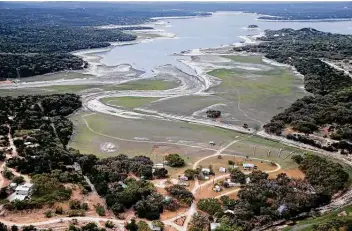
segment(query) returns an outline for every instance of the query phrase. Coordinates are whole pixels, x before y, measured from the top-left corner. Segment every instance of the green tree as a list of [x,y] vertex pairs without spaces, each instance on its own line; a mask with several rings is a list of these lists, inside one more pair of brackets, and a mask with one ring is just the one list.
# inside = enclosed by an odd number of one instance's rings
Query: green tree
[[197,204],[197,208],[202,211],[207,213],[210,215],[214,215],[217,213],[222,211],[221,203],[218,199],[212,198],[208,198],[204,199],[200,199],[198,203]]
[[171,167],[183,167],[185,164],[185,162],[183,158],[181,158],[179,154],[170,154],[166,156],[165,159]]

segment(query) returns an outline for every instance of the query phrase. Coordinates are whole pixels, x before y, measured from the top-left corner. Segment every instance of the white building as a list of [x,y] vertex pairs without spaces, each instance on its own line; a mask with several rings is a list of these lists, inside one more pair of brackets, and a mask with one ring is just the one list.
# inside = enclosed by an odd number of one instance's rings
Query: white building
[[163,168],[164,166],[164,164],[162,163],[156,163],[158,164],[154,164],[153,167],[154,168]]
[[211,223],[210,225],[210,229],[211,231],[215,231],[216,228],[220,226],[220,223]]
[[29,198],[31,196],[33,188],[33,184],[29,183],[25,183],[25,184],[17,186],[14,193],[10,195],[7,199],[11,202],[15,200],[19,200],[22,201]]
[[161,231],[161,228],[157,226],[155,226],[152,224],[149,225],[149,226],[152,231]]
[[208,174],[209,175],[211,171],[209,168],[202,168],[201,171],[203,174]]
[[220,192],[221,191],[221,187],[218,185],[217,185],[212,189],[216,192]]
[[184,181],[180,181],[176,184],[187,187],[190,185],[189,182]]
[[243,163],[243,169],[247,170],[254,169],[255,165],[254,167],[254,164],[248,163]]
[[220,173],[226,173],[226,168],[224,167],[220,167],[219,170]]

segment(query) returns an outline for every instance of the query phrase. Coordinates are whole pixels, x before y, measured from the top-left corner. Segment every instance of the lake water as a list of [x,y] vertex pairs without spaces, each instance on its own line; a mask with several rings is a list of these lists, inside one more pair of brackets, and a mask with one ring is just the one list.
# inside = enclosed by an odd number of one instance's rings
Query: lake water
[[[346,34],[352,34],[352,21],[311,22],[286,22],[256,21],[259,15],[229,12],[220,12],[208,17],[202,17],[182,19],[164,19],[162,20],[168,22],[167,26],[155,26],[156,29],[163,29],[171,33],[176,34],[177,38],[167,39],[159,39],[149,42],[125,46],[118,46],[107,52],[100,54],[103,57],[101,61],[104,65],[113,66],[124,63],[131,64],[135,69],[146,71],[148,74],[154,68],[161,65],[170,64],[174,65],[184,70],[185,66],[176,60],[180,57],[172,55],[182,51],[200,48],[208,48],[231,44],[242,41],[238,36],[257,34],[267,29],[278,29],[287,28],[300,29],[306,27],[311,27],[322,31]],[[259,30],[247,30],[246,27],[251,24],[255,24],[259,26]]]

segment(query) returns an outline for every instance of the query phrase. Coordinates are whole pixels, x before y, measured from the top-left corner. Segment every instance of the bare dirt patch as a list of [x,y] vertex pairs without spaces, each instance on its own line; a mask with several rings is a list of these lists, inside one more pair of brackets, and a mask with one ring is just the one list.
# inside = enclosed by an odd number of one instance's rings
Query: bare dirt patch
[[233,161],[242,171],[247,172],[251,172],[249,171],[245,171],[242,166],[243,163],[251,163],[257,166],[257,169],[263,171],[272,171],[276,169],[277,167],[276,165],[272,165],[271,163],[267,161],[263,161],[252,159],[249,157],[247,160],[245,157],[233,156],[227,156],[221,155],[220,154],[221,158],[220,160],[218,156],[209,158],[204,160],[199,163],[199,166],[206,167],[210,166],[211,164],[216,174],[218,175],[224,174],[219,172],[219,168],[221,167],[225,167],[226,168],[231,167],[228,162]]
[[281,173],[285,173],[288,177],[296,179],[303,179],[305,178],[305,174],[301,171],[298,169],[281,169],[281,170],[269,174],[269,178],[276,178],[277,175]]

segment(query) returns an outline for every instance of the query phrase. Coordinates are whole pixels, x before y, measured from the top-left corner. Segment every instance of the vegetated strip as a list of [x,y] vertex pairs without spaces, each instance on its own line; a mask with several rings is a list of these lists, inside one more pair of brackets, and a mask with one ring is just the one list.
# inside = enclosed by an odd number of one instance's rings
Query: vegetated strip
[[[276,60],[276,61],[294,66],[298,71],[304,75],[304,83],[305,89],[314,95],[305,97],[299,99],[283,112],[273,117],[270,122],[263,127],[267,132],[285,136],[288,138],[330,151],[336,151],[341,150],[341,153],[352,153],[352,119],[351,115],[352,111],[352,79],[342,71],[333,68],[321,60],[322,59],[343,61],[347,66],[352,64],[348,62],[352,57],[352,36],[322,32],[311,28],[306,28],[299,30],[287,29],[266,31],[266,35],[259,40],[264,41],[258,45],[251,45],[239,48],[235,48],[236,51],[243,51],[264,53],[267,58]],[[327,142],[325,138],[331,138],[333,142]],[[304,135],[314,133],[314,136]]]

